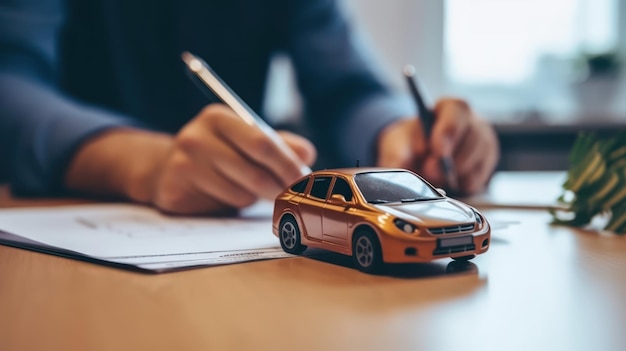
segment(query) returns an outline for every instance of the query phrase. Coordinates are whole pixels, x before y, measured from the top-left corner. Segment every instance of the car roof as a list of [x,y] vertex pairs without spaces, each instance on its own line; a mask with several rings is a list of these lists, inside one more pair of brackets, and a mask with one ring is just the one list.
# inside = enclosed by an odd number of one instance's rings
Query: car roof
[[337,175],[352,176],[356,174],[362,173],[383,172],[396,172],[400,171],[405,172],[411,172],[405,169],[395,168],[371,167],[354,167],[352,168],[341,168],[320,170],[312,172],[312,175]]

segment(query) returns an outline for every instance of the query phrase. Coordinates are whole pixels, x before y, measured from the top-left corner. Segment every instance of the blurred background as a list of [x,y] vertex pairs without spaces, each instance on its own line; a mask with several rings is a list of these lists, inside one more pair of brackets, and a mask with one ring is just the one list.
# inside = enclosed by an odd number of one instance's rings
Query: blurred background
[[[478,112],[496,126],[502,147],[501,170],[553,170],[566,169],[568,152],[578,132],[583,130],[607,133],[615,129],[626,127],[626,81],[623,73],[626,63],[626,0],[407,0],[343,0],[346,10],[384,68],[384,72],[398,90],[407,90],[401,74],[403,66],[411,62],[416,68],[421,84],[432,104],[439,97],[454,95],[467,99]],[[273,78],[270,82],[266,114],[287,120],[298,115],[300,103],[294,92],[290,62],[284,57],[277,57],[273,65]]]

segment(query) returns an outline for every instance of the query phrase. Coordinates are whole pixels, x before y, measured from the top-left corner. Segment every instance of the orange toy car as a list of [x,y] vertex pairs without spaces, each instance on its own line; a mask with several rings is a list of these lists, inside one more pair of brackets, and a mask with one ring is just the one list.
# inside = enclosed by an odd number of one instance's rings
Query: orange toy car
[[273,215],[273,233],[277,236],[284,251],[293,254],[300,254],[309,246],[353,256],[355,265],[363,272],[375,272],[385,263],[422,262],[449,257],[458,260],[468,260],[487,251],[490,243],[490,225],[482,215],[472,207],[446,196],[444,191],[436,188],[414,173],[403,169],[371,168],[348,168],[316,171],[300,179],[276,198]]

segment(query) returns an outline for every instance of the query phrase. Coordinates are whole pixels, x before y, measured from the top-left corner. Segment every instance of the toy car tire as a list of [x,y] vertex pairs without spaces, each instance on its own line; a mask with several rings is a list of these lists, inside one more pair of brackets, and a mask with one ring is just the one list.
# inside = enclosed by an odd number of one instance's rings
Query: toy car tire
[[295,219],[292,216],[288,215],[281,220],[279,230],[279,238],[280,244],[283,250],[288,253],[293,254],[300,254],[305,251],[307,247],[301,244],[301,237],[299,227]]
[[377,273],[382,267],[382,251],[378,239],[371,231],[360,229],[354,235],[352,248],[354,264],[355,264],[357,268],[363,272],[370,273]]
[[453,258],[454,261],[461,262],[466,262],[476,257],[476,255],[472,254],[473,255],[469,255],[458,257]]

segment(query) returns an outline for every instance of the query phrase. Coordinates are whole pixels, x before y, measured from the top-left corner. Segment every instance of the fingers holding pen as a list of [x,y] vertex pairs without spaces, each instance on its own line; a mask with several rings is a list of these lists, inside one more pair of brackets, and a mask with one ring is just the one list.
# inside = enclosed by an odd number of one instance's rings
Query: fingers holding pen
[[279,137],[285,148],[290,148],[288,153],[257,126],[247,124],[229,108],[222,105],[211,105],[203,110],[174,137],[169,154],[164,156],[162,163],[155,172],[152,202],[166,212],[186,214],[216,214],[250,205],[260,198],[272,199],[287,186],[301,176],[300,166],[304,163],[313,163],[316,156],[315,147],[307,140],[292,133],[281,133]]
[[[257,196],[265,198],[271,198],[300,176],[299,164],[300,160],[293,160],[275,145],[276,144],[257,127],[249,125],[235,115],[231,109],[221,105],[211,105],[202,111],[196,124],[191,123],[178,134],[177,141],[181,148],[192,157],[198,168],[199,174],[215,172],[220,177],[228,179],[247,191]],[[212,190],[216,185],[209,184],[209,177],[205,180],[199,179],[199,186],[207,191]]]
[[189,136],[181,142],[181,147],[192,160],[193,164],[192,174],[194,183],[199,191],[213,196],[225,203],[229,203],[238,207],[242,207],[253,202],[258,198],[271,199],[284,188],[281,181],[270,172],[247,159],[227,144],[216,138],[205,139],[202,143],[189,142]]
[[[470,114],[469,106],[464,101],[459,99],[447,98],[438,101],[433,111],[435,116],[430,136],[424,135],[428,139],[428,151],[421,164],[421,169],[423,176],[436,186],[445,187],[450,187],[451,190],[457,191],[456,186],[457,180],[453,179],[456,177],[454,170],[445,171],[442,167],[442,159],[449,158],[453,158],[468,129]],[[454,172],[449,174],[446,172]]]
[[[181,214],[218,214],[230,210],[247,206],[256,201],[257,196],[246,191],[226,178],[212,171],[200,170],[197,163],[186,153],[181,150],[174,150],[164,166],[159,180],[158,189],[155,193],[153,201],[160,209],[170,213]],[[201,180],[211,183],[211,187],[205,187]]]
[[461,99],[449,98],[439,100],[435,106],[434,110],[436,117],[435,124],[434,124],[430,141],[431,152],[439,157],[452,157],[465,135],[470,124],[471,112],[468,104]]
[[486,185],[496,165],[499,155],[497,139],[495,132],[489,123],[474,114],[467,103],[458,99],[443,99],[437,105],[437,122],[433,128],[432,145],[434,154],[445,155],[453,157],[461,192],[469,194],[479,191]]
[[497,137],[494,129],[484,120],[474,116],[472,125],[455,156],[461,185],[464,190],[468,193],[474,193],[483,189],[496,167],[499,157],[499,146]]
[[254,125],[249,125],[239,118],[232,109],[220,104],[208,105],[202,113],[207,125],[218,138],[236,150],[244,157],[269,171],[283,186],[287,186],[302,175],[301,168],[302,162],[293,150],[280,148],[279,144],[258,127]]
[[[499,155],[497,139],[493,128],[485,121],[474,114],[467,103],[461,99],[447,98],[439,101],[433,111],[435,115],[430,136],[424,134],[423,120],[414,118],[395,122],[384,129],[379,136],[378,145],[378,165],[385,167],[401,167],[415,170],[435,185],[468,194],[477,192],[485,186],[496,165]],[[454,164],[447,162],[451,158]]]
[[[175,139],[174,155],[182,154],[181,169],[177,172],[175,167],[165,167],[165,174],[171,168],[170,173],[178,174],[182,178],[180,184],[189,189],[189,182],[196,188],[197,192],[205,196],[208,203],[218,202],[228,206],[241,207],[261,197],[271,199],[288,185],[310,170],[303,162],[313,162],[315,158],[315,149],[305,139],[290,135],[282,137],[267,125],[212,71],[205,62],[188,52],[183,52],[182,58],[190,71],[219,98],[227,104],[211,104],[205,108],[179,132]],[[173,162],[172,156],[169,163]]]
[[286,144],[290,147],[304,164],[308,166],[312,166],[317,158],[317,151],[315,147],[312,142],[305,138],[299,135],[286,131],[278,131],[279,136],[284,140]]

